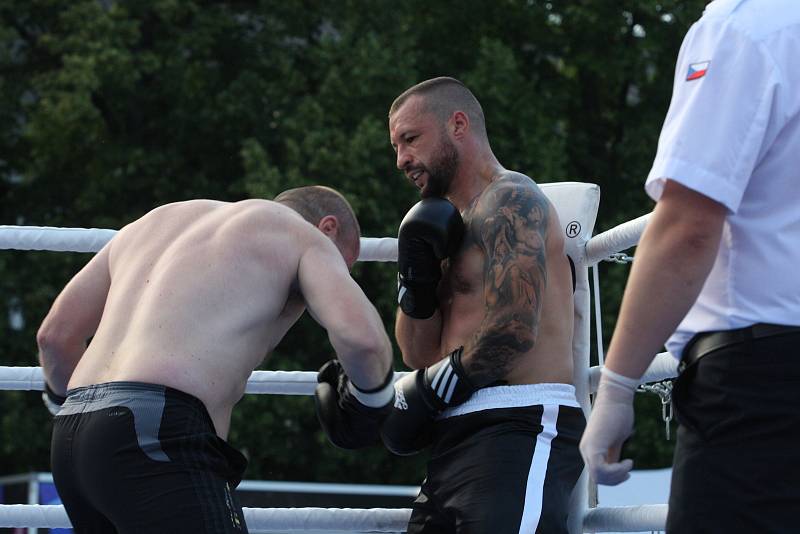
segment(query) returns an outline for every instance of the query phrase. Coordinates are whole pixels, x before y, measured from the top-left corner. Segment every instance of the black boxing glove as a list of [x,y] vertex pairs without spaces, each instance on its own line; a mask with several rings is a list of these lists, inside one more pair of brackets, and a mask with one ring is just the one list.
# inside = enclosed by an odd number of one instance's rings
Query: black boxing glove
[[478,389],[488,384],[476,383],[468,377],[461,363],[463,347],[454,351],[432,366],[409,373],[395,382],[395,400],[393,408],[381,426],[381,437],[386,447],[396,455],[408,455],[415,454],[431,443],[432,422],[445,408],[462,404]]
[[47,382],[45,380],[44,386],[44,390],[42,394],[42,400],[49,412],[54,416],[58,414],[62,406],[66,400],[66,396],[61,396],[54,392]]
[[401,222],[398,234],[398,302],[403,312],[413,318],[422,319],[430,318],[438,306],[436,294],[438,285],[441,278],[441,261],[457,251],[464,233],[464,225],[458,209],[446,199],[434,197],[422,199],[412,207]]
[[315,407],[319,422],[329,439],[335,446],[345,449],[356,449],[373,445],[379,442],[379,426],[391,409],[394,398],[394,373],[392,369],[379,387],[369,390],[362,390],[350,382],[339,361],[335,359],[323,364],[318,373],[318,384],[315,391]]

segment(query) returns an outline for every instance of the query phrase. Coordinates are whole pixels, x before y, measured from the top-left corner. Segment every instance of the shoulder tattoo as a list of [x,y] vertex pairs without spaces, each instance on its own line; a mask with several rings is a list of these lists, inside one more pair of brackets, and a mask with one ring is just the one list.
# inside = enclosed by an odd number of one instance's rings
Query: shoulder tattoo
[[518,357],[532,349],[536,340],[544,291],[547,279],[546,260],[546,236],[549,220],[549,203],[536,185],[515,180],[509,180],[501,184],[495,183],[476,207],[473,220],[474,238],[485,252],[484,275],[484,295],[487,314],[474,340],[476,353],[470,364],[470,372],[489,373],[497,379],[504,377],[513,367]]

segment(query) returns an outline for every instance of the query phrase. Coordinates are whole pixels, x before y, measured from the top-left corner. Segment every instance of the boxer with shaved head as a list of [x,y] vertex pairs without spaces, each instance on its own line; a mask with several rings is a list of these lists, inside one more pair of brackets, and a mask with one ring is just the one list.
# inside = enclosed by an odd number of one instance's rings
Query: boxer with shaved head
[[573,284],[558,217],[539,187],[528,176],[503,168],[489,145],[483,109],[471,91],[455,78],[441,77],[419,83],[402,93],[389,108],[389,132],[399,168],[423,199],[407,212],[398,232],[399,304],[395,333],[406,364],[417,370],[397,381],[395,406],[381,429],[385,445],[397,454],[412,454],[427,447],[430,452],[427,475],[414,505],[408,533],[566,532],[568,499],[583,466],[577,447],[585,422],[572,385]]
[[247,464],[244,456],[226,442],[233,407],[243,395],[249,377],[306,309],[326,331],[337,356],[322,371],[315,401],[320,422],[334,444],[351,449],[378,442],[378,426],[393,400],[390,344],[378,314],[348,272],[359,255],[359,225],[345,197],[327,187],[311,186],[285,191],[273,201],[251,199],[232,203],[198,199],[161,206],[125,227],[60,291],[37,336],[46,385],[45,400],[55,415],[51,457],[54,481],[76,532],[209,532],[247,532],[241,508],[233,492]]

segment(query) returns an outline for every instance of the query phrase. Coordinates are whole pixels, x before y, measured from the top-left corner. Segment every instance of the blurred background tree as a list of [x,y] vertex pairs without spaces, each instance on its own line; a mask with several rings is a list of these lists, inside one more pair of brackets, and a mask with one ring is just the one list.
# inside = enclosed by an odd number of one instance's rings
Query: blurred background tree
[[[413,83],[439,75],[455,76],[469,85],[483,105],[494,150],[501,162],[542,182],[578,180],[600,184],[602,196],[597,232],[651,210],[643,189],[671,92],[675,59],[684,34],[701,13],[706,0],[625,0],[620,2],[515,0],[450,2],[362,0],[283,2],[278,1],[108,0],[0,0],[0,222],[4,224],[118,228],[162,203],[201,197],[233,201],[248,197],[270,198],[285,188],[317,182],[340,189],[354,204],[365,236],[390,236],[417,195],[397,171],[388,141],[386,113],[393,98]],[[378,448],[355,454],[334,449],[320,432],[309,397],[246,396],[235,410],[230,441],[251,459],[246,478],[257,479],[418,484],[425,455],[399,459]],[[0,256],[0,297],[8,319],[0,322],[0,365],[36,365],[35,331],[61,287],[89,258],[84,254],[6,251]],[[34,392],[0,392],[0,474],[49,470],[50,418]],[[304,317],[263,368],[314,370],[332,354],[324,331]],[[638,406],[637,434],[628,447],[640,468],[670,465],[671,443],[664,441],[658,401],[652,397]],[[359,264],[353,274],[392,329],[394,310],[394,265]],[[605,264],[601,267],[604,337],[612,332],[628,268]]]

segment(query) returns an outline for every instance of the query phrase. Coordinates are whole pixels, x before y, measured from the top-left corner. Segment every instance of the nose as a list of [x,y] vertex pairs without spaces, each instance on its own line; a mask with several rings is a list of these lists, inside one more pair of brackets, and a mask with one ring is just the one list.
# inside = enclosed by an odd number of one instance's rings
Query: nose
[[398,147],[397,152],[397,156],[396,165],[399,170],[403,170],[412,162],[411,157],[407,150],[402,147]]

